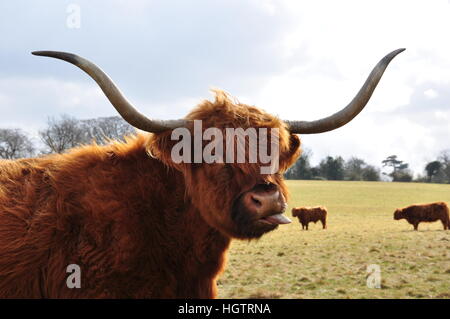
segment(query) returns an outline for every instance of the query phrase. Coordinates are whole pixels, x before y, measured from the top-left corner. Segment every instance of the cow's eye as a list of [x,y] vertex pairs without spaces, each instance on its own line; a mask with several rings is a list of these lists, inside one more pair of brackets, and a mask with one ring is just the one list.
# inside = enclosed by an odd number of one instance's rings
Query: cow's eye
[[254,190],[256,191],[265,192],[269,192],[273,191],[277,189],[277,186],[274,184],[270,182],[266,182],[259,184],[255,186]]

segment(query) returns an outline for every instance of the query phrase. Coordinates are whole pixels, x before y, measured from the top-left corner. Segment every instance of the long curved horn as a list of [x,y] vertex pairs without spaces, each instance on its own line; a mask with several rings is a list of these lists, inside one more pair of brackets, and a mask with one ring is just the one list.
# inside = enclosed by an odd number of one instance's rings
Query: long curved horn
[[333,130],[346,124],[362,111],[369,100],[384,72],[391,60],[397,55],[405,50],[403,47],[390,53],[383,58],[374,68],[357,94],[347,106],[338,112],[330,116],[314,121],[285,121],[287,124],[291,133],[297,133],[308,134],[321,133]]
[[125,97],[120,90],[109,77],[109,76],[93,63],[82,57],[70,53],[54,51],[33,51],[32,55],[51,57],[63,60],[75,65],[88,74],[100,87],[113,106],[123,118],[126,121],[133,126],[139,129],[150,132],[160,132],[181,127],[185,127],[189,125],[191,121],[183,120],[160,120],[150,119],[136,110],[136,109]]

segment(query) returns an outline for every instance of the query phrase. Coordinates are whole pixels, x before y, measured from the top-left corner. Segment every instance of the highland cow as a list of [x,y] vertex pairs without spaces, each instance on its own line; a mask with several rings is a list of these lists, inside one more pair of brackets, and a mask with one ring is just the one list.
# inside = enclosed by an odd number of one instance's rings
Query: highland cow
[[297,217],[302,226],[302,229],[308,230],[308,225],[311,221],[315,223],[319,221],[321,222],[323,229],[327,228],[326,218],[327,220],[327,209],[321,205],[316,207],[298,207],[292,209],[292,216]]
[[[364,108],[388,64],[402,49],[389,54],[377,64],[364,85],[349,105],[339,112],[327,118],[309,122],[301,121],[283,121],[257,108],[234,101],[221,91],[216,92],[215,102],[205,101],[181,120],[159,120],[151,119],[138,112],[103,71],[90,61],[69,53],[49,51],[40,51],[33,54],[63,59],[79,67],[93,78],[122,117],[134,127],[151,133],[127,138],[125,142],[113,142],[105,146],[93,145],[81,146],[63,154],[0,163],[0,297],[21,298],[211,298],[216,296],[216,279],[224,267],[225,255],[232,238],[255,239],[290,221],[284,214],[288,193],[282,177],[287,168],[295,162],[300,153],[300,141],[297,134],[321,133],[338,128],[351,120]],[[204,133],[210,127],[223,132],[228,128],[278,129],[278,137],[269,139],[279,149],[278,170],[272,174],[261,174],[262,161],[195,163],[174,161],[171,153],[176,142],[172,135],[178,127],[193,133],[193,120],[202,120]],[[82,273],[79,288],[67,285],[67,266],[77,264]],[[231,141],[216,141],[226,149]]]
[[400,209],[396,209],[394,213],[394,220],[406,219],[408,223],[413,224],[414,230],[418,230],[418,226],[420,222],[428,222],[441,221],[445,230],[450,229],[449,208],[445,202],[435,202],[437,203],[421,204],[417,204],[408,206]]

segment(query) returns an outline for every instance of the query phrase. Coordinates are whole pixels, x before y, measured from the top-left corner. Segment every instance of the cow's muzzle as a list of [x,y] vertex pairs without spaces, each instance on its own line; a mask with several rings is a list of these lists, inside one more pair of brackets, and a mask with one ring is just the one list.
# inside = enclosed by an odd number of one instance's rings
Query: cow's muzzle
[[288,206],[283,195],[279,190],[278,186],[269,182],[268,184],[257,184],[254,188],[243,195],[241,199],[243,204],[247,209],[247,211],[256,216],[259,221],[266,223],[275,225],[282,224],[287,224],[292,221],[283,214]]

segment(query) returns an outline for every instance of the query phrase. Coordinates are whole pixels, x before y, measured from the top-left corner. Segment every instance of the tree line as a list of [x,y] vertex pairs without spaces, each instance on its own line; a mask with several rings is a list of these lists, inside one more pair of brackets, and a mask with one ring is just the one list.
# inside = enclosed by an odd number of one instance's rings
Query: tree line
[[340,156],[333,157],[331,156],[327,156],[316,166],[311,165],[310,161],[312,154],[311,150],[306,149],[294,165],[285,173],[285,178],[290,179],[317,180],[338,180],[361,181],[377,181],[381,180],[381,171],[377,168],[371,165],[367,164],[364,160],[357,157],[352,157],[346,161]]
[[86,144],[90,143],[94,140],[99,144],[105,144],[111,139],[123,140],[124,136],[134,133],[135,129],[121,118],[116,116],[110,117],[105,117],[85,120],[81,120],[63,114],[60,118],[49,118],[46,127],[38,132],[38,137],[40,145],[31,139],[23,130],[15,128],[11,129],[0,129],[0,158],[5,159],[14,159],[30,157],[54,153],[62,153],[69,149],[82,144]]
[[414,178],[414,174],[409,168],[409,164],[401,160],[395,155],[388,156],[380,164],[391,172],[381,172],[381,169],[367,163],[362,159],[354,156],[346,160],[339,156],[327,156],[319,162],[317,166],[312,166],[310,162],[312,152],[307,149],[297,161],[285,174],[286,179],[319,180],[336,180],[359,181],[381,181],[383,175],[389,177],[389,180],[396,182],[421,182],[444,183],[450,183],[450,150],[442,151],[436,160],[426,164],[424,168],[424,173]]
[[[49,118],[46,127],[38,132],[39,143],[31,139],[23,130],[15,128],[11,129],[0,129],[0,159],[18,159],[54,153],[62,153],[71,148],[83,144],[88,144],[95,140],[99,144],[105,144],[112,140],[123,140],[124,136],[135,133],[135,129],[120,117],[116,116],[82,120],[66,115],[56,118]],[[424,168],[424,173],[414,178],[408,164],[400,159],[395,155],[391,155],[381,162],[382,166],[391,172],[381,172],[380,168],[367,164],[362,158],[352,157],[345,161],[341,156],[326,156],[314,167],[310,162],[312,154],[311,150],[305,149],[298,161],[284,174],[287,179],[321,180],[377,181],[381,181],[383,175],[388,176],[390,180],[402,182],[417,182],[450,183],[450,150],[442,151],[436,159],[426,164]]]

